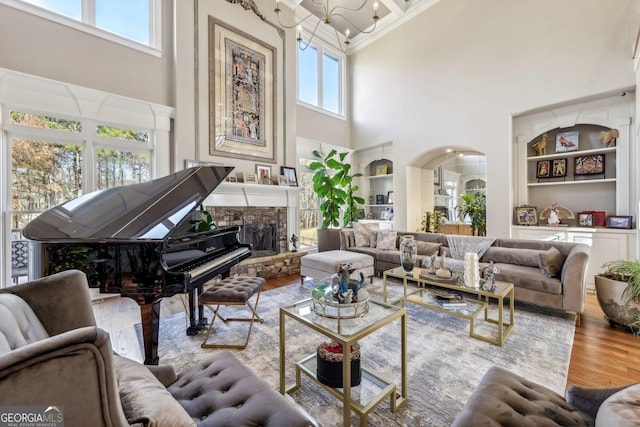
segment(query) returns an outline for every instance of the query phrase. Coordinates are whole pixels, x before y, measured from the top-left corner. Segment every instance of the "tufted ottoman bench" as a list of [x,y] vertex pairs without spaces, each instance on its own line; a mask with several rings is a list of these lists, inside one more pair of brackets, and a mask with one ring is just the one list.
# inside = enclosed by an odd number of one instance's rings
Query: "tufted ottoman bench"
[[463,409],[452,425],[459,427],[488,426],[529,426],[533,427],[554,426],[594,426],[594,417],[568,403],[562,396],[547,388],[528,380],[502,368],[493,366],[486,372],[481,381],[465,404]]
[[301,258],[301,284],[303,284],[305,277],[311,277],[317,279],[322,279],[337,273],[340,265],[349,261],[358,272],[362,272],[365,277],[370,277],[374,275],[374,260],[372,256],[365,254],[350,251],[336,250],[307,254]]
[[[198,304],[203,305],[210,309],[213,313],[213,317],[208,327],[204,342],[200,346],[204,348],[237,348],[241,349],[245,348],[248,344],[254,322],[258,321],[263,324],[264,320],[257,313],[257,309],[261,288],[265,283],[265,278],[240,276],[238,277],[228,277],[221,281],[214,284],[198,296]],[[234,321],[245,321],[250,322],[245,342],[241,344],[212,344],[208,343],[209,338],[213,329],[214,322],[218,316],[223,322]],[[252,311],[252,316],[245,318],[224,318],[219,312],[220,306],[246,306]],[[257,295],[253,306],[249,301],[254,294]]]
[[216,427],[238,426],[293,427],[313,425],[302,411],[255,374],[230,351],[222,351],[216,355],[186,369],[178,375],[177,380],[172,384],[167,389],[199,426]]

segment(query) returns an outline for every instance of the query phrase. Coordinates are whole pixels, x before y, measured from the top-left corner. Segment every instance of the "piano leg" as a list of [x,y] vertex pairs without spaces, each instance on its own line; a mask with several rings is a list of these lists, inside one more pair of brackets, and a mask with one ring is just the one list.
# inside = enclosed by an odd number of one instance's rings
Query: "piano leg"
[[140,304],[142,329],[143,336],[145,357],[144,364],[151,365],[157,365],[159,362],[159,358],[157,352],[159,339],[160,302],[160,298],[152,303]]
[[[208,319],[204,315],[204,307],[198,304],[198,296],[202,293],[203,289],[203,285],[199,285],[195,289],[188,292],[188,303],[190,326],[187,328],[186,333],[189,337],[197,334],[200,330],[204,330],[208,324]],[[198,318],[196,319],[195,311],[197,306],[198,310]]]

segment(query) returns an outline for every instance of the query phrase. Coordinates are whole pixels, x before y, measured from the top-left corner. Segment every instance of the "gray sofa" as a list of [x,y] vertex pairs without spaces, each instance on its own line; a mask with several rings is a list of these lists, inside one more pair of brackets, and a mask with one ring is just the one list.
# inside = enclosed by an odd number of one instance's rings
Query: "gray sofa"
[[[585,280],[589,255],[588,245],[571,243],[497,238],[480,258],[480,266],[482,270],[492,260],[499,271],[496,275],[497,280],[514,283],[516,301],[524,302],[574,313],[578,315],[584,311],[584,302],[586,290]],[[411,232],[398,231],[394,247],[390,249],[379,249],[375,238],[371,238],[369,246],[357,245],[354,230],[347,228],[341,230],[341,249],[369,254],[374,257],[374,268],[377,274],[400,265],[399,245],[404,235],[413,235],[418,244],[418,266],[424,265],[425,259],[435,252],[439,254],[449,255],[447,235],[435,233]]]
[[53,417],[61,417],[66,426],[153,426],[157,427],[208,426],[307,426],[312,424],[302,411],[255,374],[230,351],[223,351],[189,367],[177,375],[171,366],[147,366],[115,354],[111,347],[108,333],[96,326],[85,273],[72,270],[0,290],[0,405],[4,407],[25,405]]

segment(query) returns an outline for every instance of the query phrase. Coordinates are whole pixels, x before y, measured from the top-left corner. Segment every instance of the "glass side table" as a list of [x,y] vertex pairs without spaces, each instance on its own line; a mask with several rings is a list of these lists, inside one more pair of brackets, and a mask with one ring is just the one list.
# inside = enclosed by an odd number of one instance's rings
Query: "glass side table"
[[[390,397],[390,407],[393,412],[407,402],[407,314],[406,309],[369,299],[367,312],[361,316],[345,318],[319,315],[314,309],[313,299],[309,298],[280,308],[279,324],[280,328],[280,391],[284,396],[300,387],[301,373],[305,374],[332,394],[343,401],[343,422],[345,426],[350,425],[351,409],[359,413],[361,426],[366,426],[368,413],[387,397]],[[351,363],[342,363],[343,381],[343,388],[331,388],[319,382],[316,375],[316,347],[312,349],[313,353],[295,363],[296,375],[296,384],[287,386],[285,376],[286,369],[285,356],[287,335],[286,330],[287,317],[316,331],[337,343],[342,344],[343,350],[343,361],[351,361],[351,345],[370,334],[400,319],[400,329],[401,345],[399,349],[401,358],[400,386],[382,379],[362,366],[362,378],[358,393],[352,393],[351,382]]]

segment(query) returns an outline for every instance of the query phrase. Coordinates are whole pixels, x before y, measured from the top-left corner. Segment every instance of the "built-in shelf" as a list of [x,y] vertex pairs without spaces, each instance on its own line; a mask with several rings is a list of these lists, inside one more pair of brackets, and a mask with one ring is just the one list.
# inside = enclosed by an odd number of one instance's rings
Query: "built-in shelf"
[[550,154],[538,156],[533,156],[527,157],[528,162],[529,161],[543,160],[556,159],[566,157],[575,157],[589,155],[608,153],[615,152],[617,147],[611,147],[603,148],[569,151]]
[[364,178],[372,180],[379,179],[384,179],[393,178],[393,174],[385,174],[383,175],[379,175],[365,176]]
[[615,178],[607,178],[603,179],[587,179],[571,181],[561,181],[547,182],[533,183],[529,183],[526,185],[530,187],[547,186],[572,185],[592,184],[607,183],[614,183],[618,180]]
[[392,207],[395,205],[391,204],[366,204],[365,207]]

